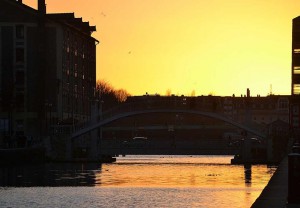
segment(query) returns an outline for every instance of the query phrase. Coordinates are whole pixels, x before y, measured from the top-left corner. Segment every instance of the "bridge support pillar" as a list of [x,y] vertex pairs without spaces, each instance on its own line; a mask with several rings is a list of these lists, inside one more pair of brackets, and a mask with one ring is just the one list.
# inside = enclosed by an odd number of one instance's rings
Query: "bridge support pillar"
[[98,129],[94,129],[96,130],[91,131],[89,135],[90,137],[90,144],[89,159],[91,160],[95,160],[99,159],[98,148],[98,136],[97,132],[98,134]]
[[[97,127],[99,128],[96,128],[89,133],[90,141],[89,154],[88,156],[90,160],[96,160],[100,159],[100,147],[101,133],[101,127]],[[96,123],[102,120],[102,107],[103,101],[95,101],[92,105],[91,123],[95,124]]]
[[267,139],[267,158],[268,162],[273,162],[273,142],[272,137],[268,136]]
[[246,137],[245,136],[243,151],[243,157],[245,162],[250,161],[252,160],[251,147],[251,143],[250,138]]

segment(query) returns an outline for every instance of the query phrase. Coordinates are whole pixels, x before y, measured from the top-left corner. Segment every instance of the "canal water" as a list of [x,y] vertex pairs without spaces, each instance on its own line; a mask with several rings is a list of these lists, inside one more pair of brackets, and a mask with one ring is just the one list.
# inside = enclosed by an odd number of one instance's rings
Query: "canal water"
[[206,207],[244,207],[250,207],[266,185],[277,167],[269,167],[265,165],[257,165],[247,166],[230,164],[231,156],[180,156],[158,155],[156,156],[134,156],[118,157],[116,163],[108,164],[67,164],[57,163],[53,164],[13,166],[1,166],[0,171],[0,207],[125,207]]

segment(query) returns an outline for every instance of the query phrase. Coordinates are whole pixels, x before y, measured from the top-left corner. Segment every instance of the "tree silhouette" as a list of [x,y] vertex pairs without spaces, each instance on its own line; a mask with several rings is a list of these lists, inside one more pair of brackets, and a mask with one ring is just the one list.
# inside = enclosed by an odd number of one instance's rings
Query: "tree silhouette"
[[130,95],[125,89],[121,89],[115,90],[113,86],[111,84],[104,80],[98,80],[96,83],[96,99],[97,99],[103,103],[102,106],[102,107],[104,110],[112,107],[126,101],[128,96],[130,96]]
[[171,89],[167,89],[166,94],[166,96],[171,96],[172,94]]

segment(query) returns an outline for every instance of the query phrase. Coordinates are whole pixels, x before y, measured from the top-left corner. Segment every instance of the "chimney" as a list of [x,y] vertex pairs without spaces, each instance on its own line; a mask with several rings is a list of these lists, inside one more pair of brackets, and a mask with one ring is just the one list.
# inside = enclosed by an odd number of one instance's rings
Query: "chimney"
[[251,89],[247,88],[247,97],[250,97],[250,90]]
[[38,10],[40,14],[46,14],[46,7],[45,0],[38,0]]

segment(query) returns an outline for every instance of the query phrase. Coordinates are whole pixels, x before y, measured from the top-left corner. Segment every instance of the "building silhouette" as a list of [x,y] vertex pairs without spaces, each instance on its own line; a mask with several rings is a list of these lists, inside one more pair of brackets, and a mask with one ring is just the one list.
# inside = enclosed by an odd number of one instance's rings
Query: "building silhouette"
[[299,137],[300,131],[300,16],[297,17],[293,19],[292,36],[292,59],[291,80],[291,94],[292,98],[291,105],[290,113],[291,125],[294,130],[295,134]]
[[291,85],[292,83],[291,90],[291,94],[294,95],[299,95],[300,93],[300,16],[293,19],[292,44],[292,80]]
[[38,5],[38,9],[34,9],[26,5],[20,0],[0,0],[0,7],[1,9],[0,16],[0,125],[1,137],[16,136],[23,135],[35,138],[41,138],[48,134],[51,126],[65,124],[74,125],[79,122],[89,121],[91,113],[91,103],[94,97],[94,93],[96,81],[96,46],[99,42],[90,35],[96,30],[96,26],[90,26],[88,22],[82,21],[82,18],[76,18],[73,13],[63,13],[47,14],[45,0],[37,0]]
[[250,89],[247,90],[247,95],[239,96],[192,96],[194,97],[186,96],[166,96],[154,95],[134,96],[128,97],[126,102],[134,104],[137,103],[142,103],[147,108],[177,108],[211,112],[217,113],[240,123],[256,126],[266,127],[268,125],[278,120],[282,121],[289,125],[289,114],[290,96],[288,95],[250,96]]

